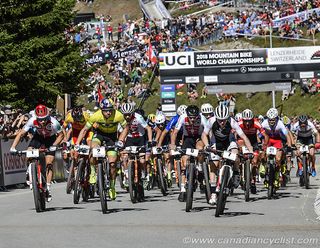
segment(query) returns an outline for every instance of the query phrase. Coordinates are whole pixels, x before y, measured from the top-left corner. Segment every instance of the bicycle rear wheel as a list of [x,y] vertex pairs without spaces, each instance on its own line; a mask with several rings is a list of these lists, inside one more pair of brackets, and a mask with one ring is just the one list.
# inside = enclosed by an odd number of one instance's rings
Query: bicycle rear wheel
[[162,159],[158,158],[157,161],[157,167],[158,183],[159,185],[162,193],[164,197],[165,196],[167,195],[167,186],[166,181],[164,177],[162,161]]
[[188,176],[187,194],[186,203],[186,212],[190,212],[191,208],[192,210],[193,198],[193,193],[194,179],[195,174],[194,171],[194,163],[190,163],[189,165]]
[[41,176],[41,172],[39,170],[40,167],[35,163],[31,163],[32,185],[33,194],[34,198],[34,201],[36,212],[40,212],[44,211],[43,206],[43,202],[41,199],[41,193],[39,187],[39,173]]
[[135,175],[134,174],[134,161],[129,161],[128,166],[128,178],[129,190],[130,198],[133,204],[137,202],[137,188],[135,183],[134,180]]
[[75,176],[74,173],[74,166],[75,162],[73,158],[71,161],[71,162],[69,170],[69,173],[67,181],[66,189],[66,193],[69,194],[71,193],[72,189],[74,189]]
[[215,217],[218,217],[223,214],[225,206],[226,198],[226,196],[224,192],[228,182],[229,176],[229,168],[225,167],[224,166],[223,173],[221,179],[220,185],[220,189],[218,194],[217,203],[215,215]]
[[244,169],[245,183],[245,200],[247,203],[250,199],[250,180],[251,182],[250,176],[251,172],[250,174],[250,161],[248,160],[247,159],[244,165]]
[[208,204],[211,196],[211,189],[209,173],[208,160],[206,160],[206,161],[202,166],[203,168],[204,178],[206,189],[205,194],[206,192],[206,198]]
[[268,169],[268,199],[271,199],[273,197],[274,193],[274,188],[275,172],[274,162],[269,162],[268,165],[269,168]]
[[306,155],[303,155],[302,160],[303,165],[303,169],[304,185],[306,189],[309,189],[310,187],[310,182],[308,167],[308,160]]
[[102,212],[104,214],[106,214],[108,210],[107,201],[108,194],[107,189],[108,191],[107,187],[108,173],[106,169],[107,166],[104,165],[104,163],[100,162],[98,164],[98,176],[99,190],[99,194]]
[[80,159],[80,160],[77,167],[77,172],[75,180],[74,190],[73,199],[74,204],[78,204],[80,199],[80,197],[82,193],[82,185],[84,178],[84,169],[85,163],[83,159]]

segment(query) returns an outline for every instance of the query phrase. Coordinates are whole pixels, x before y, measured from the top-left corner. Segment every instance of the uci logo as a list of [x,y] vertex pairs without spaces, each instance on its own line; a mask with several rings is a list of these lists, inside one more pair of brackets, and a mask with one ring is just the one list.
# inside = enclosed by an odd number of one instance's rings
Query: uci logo
[[165,61],[166,65],[171,66],[173,66],[177,64],[178,65],[191,65],[191,56],[189,55],[182,55],[178,56],[167,56],[165,57]]
[[194,68],[194,53],[192,52],[178,52],[174,53],[166,53],[160,54],[159,59],[160,69],[177,69],[182,68],[180,69],[190,68]]

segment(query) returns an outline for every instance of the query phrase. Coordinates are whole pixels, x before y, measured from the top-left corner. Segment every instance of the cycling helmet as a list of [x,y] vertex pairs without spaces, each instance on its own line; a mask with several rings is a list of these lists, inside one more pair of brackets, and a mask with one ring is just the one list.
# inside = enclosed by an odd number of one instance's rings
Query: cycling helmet
[[253,113],[250,109],[245,109],[242,113],[242,119],[245,120],[252,120],[254,118]]
[[260,115],[258,117],[260,123],[262,123],[264,120],[264,116]]
[[187,116],[195,116],[195,117],[199,116],[200,112],[198,107],[194,105],[191,105],[186,108],[186,112]]
[[273,119],[278,117],[278,110],[275,108],[270,108],[267,112],[266,116],[267,116],[268,119]]
[[308,122],[308,117],[305,115],[300,115],[298,119],[299,123],[299,125],[303,124],[307,124]]
[[201,113],[204,114],[212,114],[214,111],[213,106],[211,104],[207,103],[203,104],[202,103],[201,109]]
[[129,114],[133,113],[134,109],[134,106],[130,103],[123,103],[121,106],[121,112],[124,114]]
[[35,111],[35,115],[37,119],[44,119],[48,117],[49,116],[49,112],[46,106],[41,104],[40,104],[36,106]]
[[149,118],[147,119],[154,123],[155,121],[156,115],[154,114],[149,114],[147,118]]
[[242,113],[237,113],[234,118],[238,123],[242,118]]
[[285,115],[282,119],[282,121],[284,124],[285,125],[289,125],[291,122],[290,118],[286,116]]
[[186,113],[186,110],[187,106],[185,105],[180,105],[177,110],[177,114],[180,115],[182,115]]
[[164,114],[160,113],[162,114],[158,114],[155,118],[155,123],[159,125],[160,124],[166,123],[165,122],[166,118]]
[[78,107],[74,107],[71,112],[72,117],[74,121],[78,122],[83,120],[84,116],[83,115],[82,108]]
[[100,103],[100,109],[103,110],[112,110],[114,107],[111,101],[105,98],[106,99],[103,99]]
[[215,111],[215,115],[218,120],[224,120],[228,118],[229,116],[229,111],[228,107],[222,104],[221,104],[217,107],[216,107]]

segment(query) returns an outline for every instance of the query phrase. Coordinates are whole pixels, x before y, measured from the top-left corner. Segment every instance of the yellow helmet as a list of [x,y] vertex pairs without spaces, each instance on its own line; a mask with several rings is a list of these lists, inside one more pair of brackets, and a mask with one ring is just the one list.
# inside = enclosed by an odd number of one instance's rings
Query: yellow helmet
[[154,114],[150,114],[147,116],[148,120],[149,120],[154,123],[155,121],[156,115]]
[[290,118],[286,116],[283,116],[282,120],[285,126],[286,125],[287,125],[291,123]]

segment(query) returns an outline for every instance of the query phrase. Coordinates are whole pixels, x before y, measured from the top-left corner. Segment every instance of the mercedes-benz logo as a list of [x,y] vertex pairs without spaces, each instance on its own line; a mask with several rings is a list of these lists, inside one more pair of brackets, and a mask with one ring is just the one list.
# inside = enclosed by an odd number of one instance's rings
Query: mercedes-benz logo
[[241,73],[246,73],[247,72],[247,68],[245,67],[241,67],[240,70]]
[[286,73],[285,76],[286,78],[290,78],[290,74],[288,73]]

